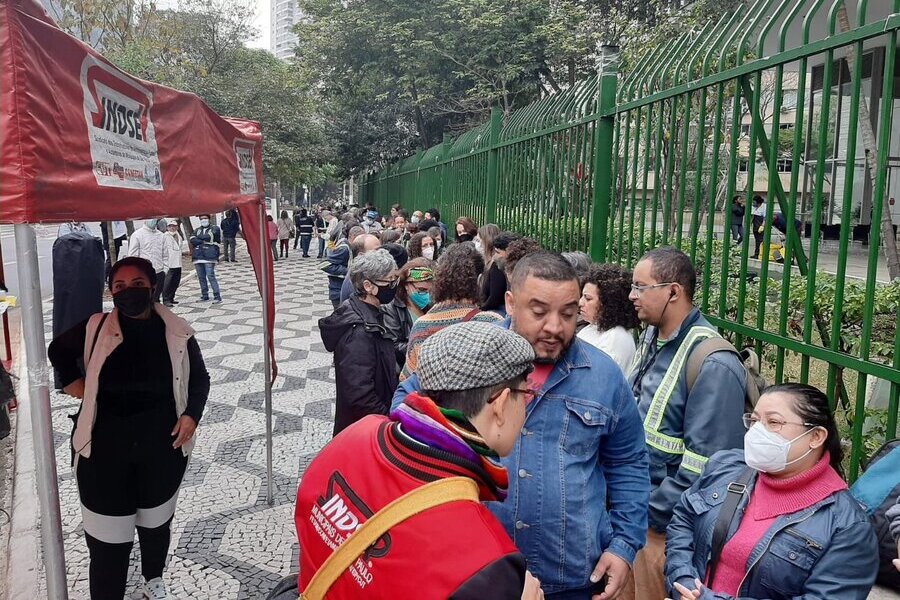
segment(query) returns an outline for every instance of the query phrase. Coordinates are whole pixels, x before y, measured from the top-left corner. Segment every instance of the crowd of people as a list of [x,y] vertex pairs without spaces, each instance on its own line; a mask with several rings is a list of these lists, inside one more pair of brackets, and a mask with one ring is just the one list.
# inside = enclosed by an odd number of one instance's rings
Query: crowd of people
[[[867,598],[879,569],[878,540],[869,519],[846,484],[842,471],[843,449],[829,398],[815,387],[792,382],[765,387],[752,360],[726,342],[693,303],[698,279],[690,257],[670,246],[649,250],[630,271],[614,264],[596,264],[583,252],[554,253],[533,239],[461,216],[448,228],[437,209],[409,213],[397,205],[383,218],[372,205],[356,210],[269,216],[273,258],[287,258],[292,237],[306,258],[317,238],[321,270],[334,311],[317,322],[324,345],[334,356],[336,395],[333,440],[309,463],[297,491],[295,525],[301,550],[300,571],[286,597],[373,598],[656,600]],[[136,529],[140,543],[145,598],[167,598],[162,575],[177,494],[209,391],[209,377],[191,327],[169,310],[180,273],[173,256],[185,251],[177,232],[153,219],[131,237],[128,257],[112,265],[108,282],[116,310],[95,316],[54,340],[48,352],[68,395],[83,399],[71,439],[89,556],[91,597],[122,598]],[[205,215],[189,241],[203,300],[222,301],[214,265],[233,259],[239,224],[231,213],[218,227]],[[900,537],[899,506],[891,511],[894,535]]]
[[[299,589],[332,589],[329,598],[414,597],[423,582],[436,582],[433,597],[682,600],[717,598],[867,598],[878,572],[877,536],[842,476],[842,444],[827,396],[812,386],[790,383],[764,387],[752,362],[724,340],[694,304],[697,274],[688,256],[671,246],[649,250],[630,271],[613,264],[593,264],[587,253],[551,253],[533,239],[464,217],[456,219],[452,241],[437,209],[408,214],[397,205],[385,219],[369,206],[340,216],[329,212],[325,270],[335,313],[318,321],[324,343],[335,356],[336,398],[334,439],[310,465],[298,489],[295,520],[302,551]],[[349,512],[356,528],[389,506],[410,504],[416,491],[460,478],[474,482],[473,493],[452,511],[434,509],[389,527],[369,534],[380,541],[323,586],[322,571],[341,556],[342,535],[331,528],[334,506]]]

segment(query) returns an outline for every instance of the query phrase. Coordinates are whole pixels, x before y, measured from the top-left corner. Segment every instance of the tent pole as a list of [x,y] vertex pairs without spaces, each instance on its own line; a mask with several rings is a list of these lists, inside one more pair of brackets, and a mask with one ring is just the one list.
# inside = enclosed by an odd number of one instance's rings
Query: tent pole
[[261,290],[263,325],[264,368],[266,428],[266,454],[267,486],[266,499],[269,506],[274,506],[273,485],[273,462],[272,389],[270,348],[271,344],[268,315],[269,299],[272,292],[269,288],[269,268],[270,262],[267,254],[271,252],[268,233],[265,201],[259,204],[260,268],[262,285]]
[[53,443],[49,388],[49,373],[45,357],[46,351],[36,233],[31,225],[17,224],[15,228],[15,238],[22,324],[27,367],[35,457],[38,495],[40,507],[42,549],[48,596],[56,600],[68,599],[64,548],[55,453]]

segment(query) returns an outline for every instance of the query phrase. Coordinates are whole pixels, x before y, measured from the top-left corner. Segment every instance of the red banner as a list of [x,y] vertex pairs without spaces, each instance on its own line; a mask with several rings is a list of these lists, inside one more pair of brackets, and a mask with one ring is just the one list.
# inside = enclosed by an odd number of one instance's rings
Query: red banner
[[[194,95],[134,78],[117,68],[90,47],[60,30],[35,0],[0,0],[0,223],[125,220],[161,216],[187,216],[239,208],[250,254],[261,286],[261,260],[269,263],[270,288],[273,292],[271,253],[261,253],[258,241],[259,207],[264,197],[261,132],[258,123],[220,117]],[[267,316],[271,327],[275,315],[271,293]]]

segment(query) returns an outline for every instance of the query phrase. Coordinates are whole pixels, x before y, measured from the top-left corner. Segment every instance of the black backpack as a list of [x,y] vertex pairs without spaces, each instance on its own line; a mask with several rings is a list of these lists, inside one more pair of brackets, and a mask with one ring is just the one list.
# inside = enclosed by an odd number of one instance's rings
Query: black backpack
[[900,573],[892,563],[892,559],[897,559],[898,547],[890,532],[890,524],[886,516],[887,510],[896,505],[900,496],[900,439],[895,439],[885,443],[872,457],[865,466],[864,473],[851,488],[851,493],[863,506],[870,520],[879,543],[879,571],[876,582],[879,584],[900,592]]

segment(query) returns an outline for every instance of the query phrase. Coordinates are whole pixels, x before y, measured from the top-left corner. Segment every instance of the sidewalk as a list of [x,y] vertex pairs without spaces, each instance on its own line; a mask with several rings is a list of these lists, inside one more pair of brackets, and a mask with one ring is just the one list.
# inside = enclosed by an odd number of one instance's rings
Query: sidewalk
[[[173,538],[166,578],[173,597],[224,600],[264,597],[282,577],[297,569],[299,555],[293,521],[293,505],[300,473],[331,437],[334,387],[330,353],[324,352],[315,323],[331,312],[324,274],[316,268],[316,258],[301,259],[299,252],[275,264],[277,318],[275,336],[280,375],[273,385],[274,427],[274,508],[266,504],[262,331],[259,296],[250,263],[242,242],[237,264],[223,263],[216,269],[224,300],[220,306],[200,302],[196,276],[188,279],[179,291],[176,312],[193,324],[212,380],[212,389],[181,491],[173,525]],[[88,560],[68,444],[71,422],[66,416],[76,411],[77,403],[64,395],[51,395],[70,598],[88,598]],[[137,599],[140,581],[137,543],[133,555],[128,594]]]

